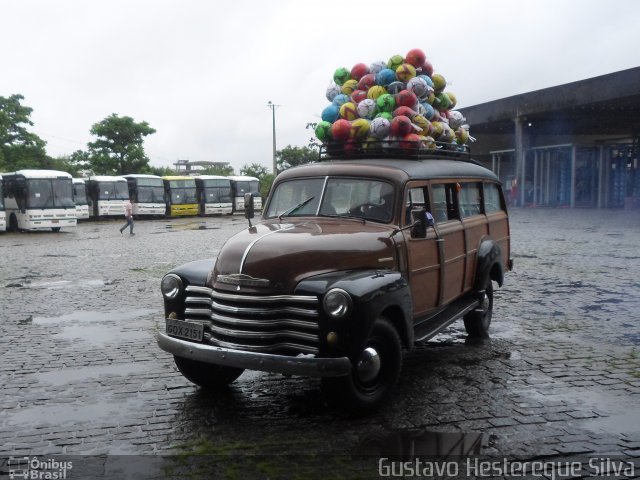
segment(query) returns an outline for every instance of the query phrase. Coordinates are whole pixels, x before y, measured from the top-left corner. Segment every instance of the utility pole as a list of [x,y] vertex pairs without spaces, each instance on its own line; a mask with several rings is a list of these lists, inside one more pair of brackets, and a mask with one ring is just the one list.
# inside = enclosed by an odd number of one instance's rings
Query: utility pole
[[273,174],[276,175],[277,173],[276,150],[276,138],[275,115],[275,108],[281,106],[273,104],[270,100],[267,105],[272,111],[272,126],[273,148]]

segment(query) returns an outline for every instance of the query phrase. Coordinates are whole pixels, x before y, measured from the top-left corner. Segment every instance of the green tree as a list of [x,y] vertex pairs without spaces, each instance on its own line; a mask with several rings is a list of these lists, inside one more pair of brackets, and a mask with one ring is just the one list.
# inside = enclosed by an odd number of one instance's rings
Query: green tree
[[318,152],[316,149],[308,147],[293,147],[289,145],[284,148],[276,152],[276,159],[277,167],[279,172],[283,171],[289,168],[305,164],[312,163],[318,160]]
[[208,175],[231,176],[235,173],[233,168],[229,165],[223,166],[214,166],[203,170],[201,174]]
[[28,127],[33,125],[30,116],[34,109],[20,104],[24,97],[18,93],[7,97],[0,96],[0,171],[11,171],[23,168],[50,168],[49,164],[51,160],[46,154],[45,148],[46,142],[35,134],[28,131]]
[[178,175],[176,171],[170,167],[150,167],[150,173],[154,175],[161,176],[171,176]]
[[259,179],[259,188],[261,196],[264,200],[268,194],[272,184],[275,177],[273,174],[269,173],[269,169],[265,166],[257,163],[254,163],[250,165],[244,165],[240,170],[240,174],[247,176],[255,177]]
[[132,173],[141,173],[150,171],[149,160],[144,151],[143,145],[144,137],[157,132],[146,122],[135,122],[133,118],[127,116],[121,117],[114,113],[100,122],[93,125],[89,133],[98,137],[96,141],[88,143],[92,171],[96,174],[111,174],[122,175]]

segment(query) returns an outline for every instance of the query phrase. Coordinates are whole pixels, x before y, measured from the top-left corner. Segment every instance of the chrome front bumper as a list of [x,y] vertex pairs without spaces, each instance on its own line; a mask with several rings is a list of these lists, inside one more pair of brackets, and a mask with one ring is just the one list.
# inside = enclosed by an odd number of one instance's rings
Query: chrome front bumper
[[212,364],[254,370],[312,377],[336,377],[348,375],[351,370],[351,362],[347,357],[329,358],[319,358],[307,356],[295,357],[237,350],[192,342],[169,336],[161,332],[157,332],[157,341],[160,349],[177,356]]

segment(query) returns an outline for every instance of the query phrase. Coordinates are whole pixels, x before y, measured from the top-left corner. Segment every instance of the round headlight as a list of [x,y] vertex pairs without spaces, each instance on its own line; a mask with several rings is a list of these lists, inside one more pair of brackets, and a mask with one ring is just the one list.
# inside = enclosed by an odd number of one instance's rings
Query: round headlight
[[326,314],[335,319],[340,319],[346,317],[351,312],[352,306],[352,301],[350,296],[346,291],[336,288],[331,290],[324,296],[323,303],[323,307]]
[[161,290],[164,297],[170,300],[174,299],[181,293],[183,285],[181,279],[177,275],[173,274],[168,274],[163,277],[161,284]]

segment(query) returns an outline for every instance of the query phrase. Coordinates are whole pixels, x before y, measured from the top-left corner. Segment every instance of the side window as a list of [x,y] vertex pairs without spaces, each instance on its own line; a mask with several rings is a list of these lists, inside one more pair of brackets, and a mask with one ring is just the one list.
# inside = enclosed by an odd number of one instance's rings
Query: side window
[[409,189],[407,193],[408,197],[406,201],[406,215],[405,224],[408,225],[411,223],[411,213],[412,209],[417,208],[424,208],[430,211],[428,203],[428,194],[426,189],[427,187],[419,186],[421,187],[414,187]]
[[432,185],[432,193],[433,203],[432,214],[436,222],[443,222],[443,221],[460,219],[456,191],[459,185],[455,183],[451,183],[449,184],[436,184]]
[[485,213],[489,214],[497,212],[504,210],[502,201],[501,200],[500,190],[498,185],[494,183],[484,183],[484,203]]
[[481,184],[476,182],[469,182],[465,183],[462,183],[458,195],[460,207],[460,211],[463,218],[481,214],[482,212]]

